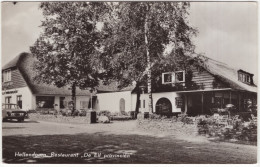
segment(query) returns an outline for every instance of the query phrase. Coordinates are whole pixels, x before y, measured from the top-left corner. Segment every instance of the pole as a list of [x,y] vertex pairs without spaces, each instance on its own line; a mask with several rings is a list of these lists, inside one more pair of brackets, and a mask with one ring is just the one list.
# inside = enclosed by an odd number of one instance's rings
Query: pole
[[91,100],[90,98],[91,102],[91,108],[90,108],[92,111],[92,91],[91,93]]
[[229,99],[229,100],[230,105],[232,101],[232,97],[231,92],[230,90]]
[[204,112],[204,92],[202,92],[202,100],[201,98],[202,102],[202,115]]

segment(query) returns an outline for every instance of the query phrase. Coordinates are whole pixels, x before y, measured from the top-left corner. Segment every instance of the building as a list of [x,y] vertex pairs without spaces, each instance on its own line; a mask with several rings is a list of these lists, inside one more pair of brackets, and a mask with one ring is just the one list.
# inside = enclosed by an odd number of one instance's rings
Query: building
[[[240,111],[245,111],[248,107],[248,102],[256,106],[257,98],[257,87],[254,83],[253,77],[254,75],[240,69],[238,70],[231,68],[226,64],[204,57],[200,59],[204,62],[199,67],[193,66],[190,69],[192,76],[189,82],[185,80],[187,74],[185,70],[181,71],[163,73],[161,78],[162,82],[161,86],[154,90],[152,95],[153,99],[153,112],[160,114],[185,113],[189,115],[198,115],[211,113],[212,110],[218,108],[224,108],[228,104],[232,104]],[[116,84],[112,82],[112,85],[108,86],[101,85],[98,89],[97,95],[99,110],[109,110],[110,112],[129,111],[134,111],[136,106],[136,101],[137,97],[134,86],[126,88],[121,90],[117,89]],[[140,97],[140,103],[139,110],[142,112],[148,112],[148,94],[144,92]],[[181,85],[179,90],[176,88],[176,84]]]
[[[34,80],[35,73],[33,69],[33,63],[35,62],[36,58],[32,55],[28,53],[22,53],[16,57],[2,68],[2,103],[15,103],[19,105],[22,109],[27,110],[33,110],[40,109],[45,110],[56,108],[59,112],[59,110],[67,107],[69,101],[71,101],[71,91],[69,87],[58,88],[52,85],[42,84],[36,83]],[[86,90],[81,90],[77,88],[76,93],[76,109],[83,109],[89,108],[90,92]]]

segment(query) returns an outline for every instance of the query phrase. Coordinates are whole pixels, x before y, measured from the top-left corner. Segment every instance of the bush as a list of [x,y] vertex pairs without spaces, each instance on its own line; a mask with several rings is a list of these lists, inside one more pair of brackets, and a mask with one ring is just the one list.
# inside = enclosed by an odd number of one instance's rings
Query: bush
[[43,115],[39,113],[30,113],[29,116],[31,120],[37,121],[39,120],[51,122],[55,122],[70,123],[80,124],[83,123],[90,123],[90,115],[83,117],[78,116],[76,117],[70,116],[54,115]]
[[153,131],[157,133],[164,132],[175,134],[179,134],[190,135],[192,136],[197,135],[197,126],[193,124],[185,124],[184,122],[178,121],[176,116],[175,116],[168,118],[167,116],[163,116],[155,114],[150,114],[148,119],[143,119],[142,117],[138,117],[137,122],[137,127],[143,130],[148,131]]
[[219,122],[212,116],[207,116],[188,117],[185,115],[180,115],[178,118],[175,116],[168,118],[167,116],[163,116],[155,114],[150,114],[148,119],[144,119],[143,117],[139,117],[137,123],[138,128],[148,131],[153,131],[157,132],[159,131],[163,132],[164,131],[170,133],[179,133],[193,135],[204,135],[204,136],[217,138],[223,140],[245,141],[256,142],[257,140],[257,123],[253,121],[245,121],[242,119],[227,120],[227,125],[223,124],[219,124]]
[[256,142],[257,140],[257,125],[254,121],[247,122],[240,119],[232,122],[231,123],[230,121],[228,126],[223,125],[219,125],[213,117],[208,117],[210,118],[203,119],[199,119],[197,126],[198,126],[198,130],[199,134],[203,134],[210,137],[217,137],[223,140],[228,140],[233,139],[243,141],[249,141]]
[[239,115],[240,118],[244,121],[249,121],[251,118],[251,114],[254,114],[252,115],[257,116],[257,113],[255,112],[238,112],[237,115]]

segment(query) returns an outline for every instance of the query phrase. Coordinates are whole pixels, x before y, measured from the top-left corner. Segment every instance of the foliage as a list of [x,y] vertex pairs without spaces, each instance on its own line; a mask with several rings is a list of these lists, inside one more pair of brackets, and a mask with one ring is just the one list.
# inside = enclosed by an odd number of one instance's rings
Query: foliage
[[231,121],[228,126],[224,126],[220,124],[212,117],[208,117],[208,118],[199,120],[197,126],[198,124],[198,130],[199,134],[203,134],[207,136],[212,137],[218,138],[222,140],[247,141],[257,142],[257,123],[252,121],[246,122],[240,119],[235,121]]
[[[181,69],[185,69],[189,88],[193,87],[190,67],[189,55],[194,53],[194,45],[192,44],[191,37],[196,34],[196,30],[190,26],[187,20],[189,6],[189,2],[42,2],[40,7],[43,11],[44,19],[42,23],[43,32],[31,48],[31,52],[35,55],[38,61],[35,65],[35,69],[37,73],[35,80],[60,87],[68,85],[72,87],[72,100],[75,100],[76,87],[85,88],[98,86],[100,78],[106,85],[112,81],[119,81],[119,89],[136,83],[138,97],[137,95],[136,111],[138,111],[140,93],[139,86],[147,80],[147,90],[149,94],[149,110],[152,106],[151,84],[156,88],[160,82],[161,73],[167,71],[173,71]],[[170,45],[170,54],[165,52]],[[182,86],[177,84],[176,89],[182,89]]]
[[186,121],[183,119],[184,120],[179,119],[175,116],[169,118],[166,116],[162,116],[155,114],[151,114],[148,119],[144,119],[140,117],[137,120],[137,127],[140,129],[151,132],[152,131],[158,133],[166,132],[166,133],[178,135],[196,136],[198,131],[197,126],[194,124],[186,124],[182,121]]
[[69,117],[61,115],[53,116],[55,115],[43,115],[39,113],[32,113],[29,115],[31,120],[36,121],[40,121],[40,120],[44,121],[53,122],[70,123],[75,124],[90,123],[90,117],[89,115],[85,116],[81,116],[80,118],[80,116],[76,117],[69,116]]
[[92,2],[42,2],[40,7],[43,11],[44,17],[44,21],[42,21],[42,27],[44,31],[31,48],[31,52],[37,57],[38,61],[36,65],[37,75],[36,79],[49,84],[54,84],[59,87],[66,85],[71,85],[75,82],[78,87],[84,88],[97,85],[98,71],[98,65],[96,62],[95,55],[99,49],[101,39],[99,30],[97,28],[97,23],[105,10],[106,7],[102,3]]
[[[183,68],[187,59],[187,55],[194,52],[194,47],[191,41],[191,37],[196,34],[196,30],[194,29],[188,24],[187,19],[189,3],[185,2],[119,2],[113,5],[113,12],[110,16],[109,20],[104,24],[104,32],[106,35],[106,39],[103,44],[104,45],[103,52],[100,57],[102,61],[105,71],[104,78],[104,82],[108,83],[115,80],[119,82],[119,87],[125,87],[135,82],[136,84],[138,97],[140,98],[139,86],[143,83],[147,83],[148,87],[146,91],[149,93],[149,85],[150,79],[148,74],[151,66],[152,85],[156,84],[160,78],[162,72],[167,71],[173,71],[180,68]],[[169,54],[165,54],[166,46],[170,46],[175,49]],[[137,97],[136,109],[138,110],[138,99]]]
[[178,117],[174,116],[169,118],[168,117],[154,114],[150,114],[148,120],[141,117],[137,120],[137,124],[138,128],[149,131],[154,131],[158,133],[161,132],[173,133],[183,135],[183,134],[190,135],[203,135],[208,137],[226,141],[253,142],[257,142],[257,122],[253,121],[246,122],[241,119],[236,120],[232,120],[233,118],[228,121],[228,126],[222,125],[212,116],[204,117],[206,116],[188,117],[182,115]]
[[68,86],[72,86],[72,100],[74,100],[76,87],[80,87],[82,89],[98,85],[98,80],[100,71],[99,70],[100,65],[96,56],[98,54],[102,37],[97,25],[109,10],[104,3],[94,2],[43,2],[39,5],[43,12],[44,18],[41,25],[43,32],[32,47],[30,49],[32,53],[38,60],[35,64],[36,77],[34,78],[37,82],[41,82],[54,85],[58,87]]

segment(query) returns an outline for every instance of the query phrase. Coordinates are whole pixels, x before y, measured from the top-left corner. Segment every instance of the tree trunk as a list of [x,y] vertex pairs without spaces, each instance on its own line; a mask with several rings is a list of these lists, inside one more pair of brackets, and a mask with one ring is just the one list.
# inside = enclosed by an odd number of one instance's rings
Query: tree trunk
[[140,90],[139,83],[136,84],[137,92],[137,98],[136,103],[135,114],[135,118],[137,118],[137,114],[139,113],[140,103],[140,98],[141,94]]
[[72,114],[74,114],[76,106],[76,85],[77,84],[73,83],[72,88],[72,101],[73,103]]
[[147,71],[148,69],[147,74],[147,89],[149,96],[148,105],[149,113],[153,113],[152,95],[151,86],[151,63],[149,51],[148,42],[147,33],[148,35],[147,15],[145,19],[145,25],[144,23],[145,29],[145,34],[144,32],[145,38],[146,53],[147,55],[147,68],[148,66]]

